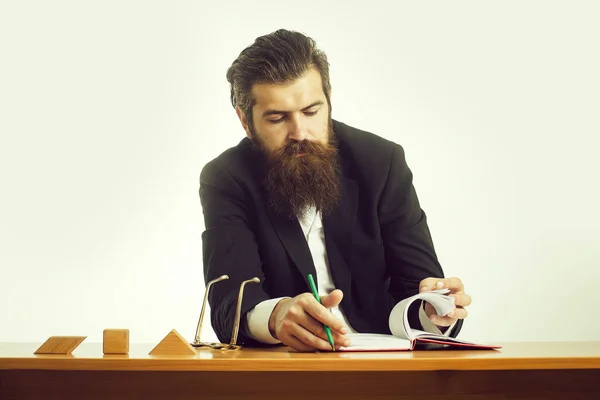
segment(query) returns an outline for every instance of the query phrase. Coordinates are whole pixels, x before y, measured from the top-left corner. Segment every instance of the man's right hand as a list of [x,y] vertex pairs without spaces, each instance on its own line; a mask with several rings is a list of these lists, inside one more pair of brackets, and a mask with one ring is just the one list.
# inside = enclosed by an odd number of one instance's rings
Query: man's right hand
[[350,340],[344,336],[348,331],[344,324],[327,309],[335,307],[342,301],[343,294],[341,290],[337,289],[325,296],[321,296],[321,304],[319,304],[311,293],[304,293],[295,297],[281,300],[275,307],[269,319],[269,329],[273,335],[285,345],[289,346],[298,351],[331,350],[323,324],[327,325],[331,330],[336,350],[343,346],[350,346]]

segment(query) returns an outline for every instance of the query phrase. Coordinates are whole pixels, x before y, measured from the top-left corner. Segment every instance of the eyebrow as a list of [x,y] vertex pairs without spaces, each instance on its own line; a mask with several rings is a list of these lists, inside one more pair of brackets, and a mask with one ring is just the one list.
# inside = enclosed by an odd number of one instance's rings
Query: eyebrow
[[[263,112],[262,115],[263,118],[271,115],[280,114],[285,114],[289,112],[290,111],[276,110],[271,109]],[[324,104],[324,102],[320,100],[316,101],[309,105],[303,108],[302,111],[305,111],[316,106],[319,106]]]

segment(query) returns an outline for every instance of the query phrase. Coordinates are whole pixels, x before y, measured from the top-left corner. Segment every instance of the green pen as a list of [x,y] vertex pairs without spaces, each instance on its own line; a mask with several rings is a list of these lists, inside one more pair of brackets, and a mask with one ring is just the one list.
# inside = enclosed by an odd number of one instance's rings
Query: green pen
[[[319,304],[321,304],[320,297],[319,297],[317,289],[313,279],[312,274],[308,274],[308,279],[310,287],[311,290],[315,298]],[[335,348],[334,343],[330,329],[327,325],[323,324],[324,325],[324,329],[327,335],[329,343],[331,344],[332,350],[333,351],[335,351]]]

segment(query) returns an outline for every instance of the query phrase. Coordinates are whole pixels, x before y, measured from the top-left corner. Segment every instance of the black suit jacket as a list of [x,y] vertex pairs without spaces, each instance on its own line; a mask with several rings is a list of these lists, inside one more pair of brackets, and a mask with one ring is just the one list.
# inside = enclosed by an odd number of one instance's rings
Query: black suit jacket
[[[336,287],[344,292],[342,307],[351,326],[359,332],[389,333],[388,318],[392,308],[399,301],[418,292],[419,281],[427,277],[443,277],[443,271],[437,259],[424,212],[421,208],[412,183],[412,174],[406,163],[403,147],[370,133],[334,120],[333,127],[337,137],[342,169],[342,194],[340,206],[332,215],[322,217],[330,269]],[[262,282],[246,284],[241,311],[242,325],[237,339],[240,344],[259,345],[246,334],[245,313],[261,302],[274,297],[293,296],[310,291],[306,275],[316,274],[310,251],[298,221],[277,215],[268,210],[266,193],[261,184],[265,176],[265,162],[246,137],[237,146],[227,150],[206,165],[201,172],[199,191],[206,229],[202,236],[205,283],[225,273],[231,278],[212,285],[209,297],[212,327],[220,341],[228,343],[231,339],[240,282],[257,276]],[[411,325],[420,329],[417,306],[410,313]],[[450,335],[457,336],[462,324],[460,319]]]

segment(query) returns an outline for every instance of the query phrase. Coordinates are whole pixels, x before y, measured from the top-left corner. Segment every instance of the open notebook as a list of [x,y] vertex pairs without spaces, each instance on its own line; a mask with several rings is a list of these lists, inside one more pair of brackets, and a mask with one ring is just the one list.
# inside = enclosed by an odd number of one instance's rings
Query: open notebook
[[414,301],[421,300],[431,303],[438,315],[445,315],[454,309],[454,299],[446,295],[449,291],[447,288],[428,292],[423,292],[403,300],[394,307],[389,318],[389,325],[392,335],[363,333],[350,334],[346,335],[351,341],[351,346],[342,348],[338,351],[402,351],[413,350],[417,344],[429,344],[439,348],[488,349],[496,349],[502,347],[500,346],[464,340],[431,333],[411,328],[408,319],[408,308]]

